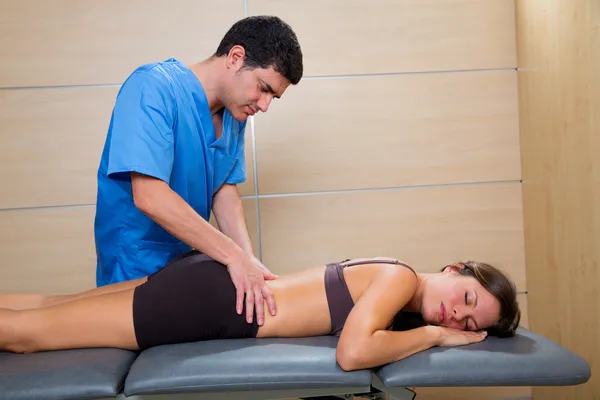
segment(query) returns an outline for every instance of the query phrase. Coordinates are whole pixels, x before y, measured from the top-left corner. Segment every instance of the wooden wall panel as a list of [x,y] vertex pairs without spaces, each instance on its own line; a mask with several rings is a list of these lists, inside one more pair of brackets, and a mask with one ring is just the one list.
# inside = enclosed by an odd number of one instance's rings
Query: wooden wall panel
[[3,194],[0,198],[0,208],[8,208],[84,204],[91,204],[96,202],[96,174],[110,118],[112,107],[118,88],[114,87],[92,88],[5,90],[0,91],[0,124],[3,128],[0,133],[0,179],[3,183]]
[[[85,204],[93,204],[96,200],[97,169],[104,144],[118,87],[114,86],[88,87],[41,89],[0,90],[0,144],[0,179],[3,183],[3,193],[0,197],[0,208],[9,208]],[[254,194],[253,156],[251,132],[249,125],[246,131],[247,157],[246,161],[248,181],[240,186],[240,191],[243,195]]]
[[467,259],[490,262],[507,271],[515,281],[519,290],[526,290],[524,259],[521,194],[520,184],[509,184],[430,188],[403,190],[389,190],[259,198],[263,260],[266,266],[277,273],[284,273],[351,257],[391,256],[405,260],[421,271],[435,271],[449,263]]
[[278,0],[248,0],[248,11],[250,15],[273,14],[280,16],[294,28],[300,40],[305,57],[306,75],[311,76],[428,71],[511,68],[516,66],[514,15],[513,1],[501,0],[330,0],[326,1],[308,0],[297,2]]
[[[16,293],[66,294],[95,288],[96,270],[96,261],[93,228],[95,210],[93,206],[80,206],[7,211],[0,212],[0,276],[0,294]],[[252,199],[243,199],[250,237],[254,244],[258,243],[257,234],[256,201]]]
[[0,254],[0,294],[16,293],[66,294],[95,288],[95,252],[93,236],[94,207],[89,206],[81,207],[55,208],[0,212]]
[[308,80],[287,91],[280,102],[274,103],[269,113],[256,117],[256,147],[260,194],[439,184],[449,183],[512,180],[520,180],[520,159],[516,73],[512,71],[427,74],[396,76],[374,76],[346,79],[322,79]]
[[531,328],[579,354],[589,362],[592,370],[590,382],[572,387],[537,387],[533,389],[534,398],[595,399],[600,397],[600,286],[600,161],[598,157],[600,145],[600,3],[595,0],[575,0],[564,2],[517,0],[517,26],[519,65],[519,99],[521,118],[524,211],[527,277]]
[[[246,223],[250,239],[251,239],[255,256],[259,257],[260,253],[260,249],[259,242],[258,238],[259,234],[258,226],[257,209],[256,205],[257,201],[254,197],[250,198],[242,198],[242,202],[246,219]],[[209,221],[215,228],[219,229],[216,219],[212,213]]]
[[[416,388],[417,400],[525,400],[532,399],[532,387],[472,387],[468,388],[456,387]],[[457,365],[457,368],[463,368],[463,366]]]
[[523,293],[519,294],[518,299],[522,315],[520,326],[524,327],[528,329],[530,328],[529,321],[529,309],[528,296],[526,293]]
[[133,69],[142,64],[174,57],[186,63],[200,60],[211,55],[216,49],[220,40],[232,23],[244,16],[244,0],[219,0],[219,7],[211,0],[174,0],[167,3],[161,0],[85,0],[5,0],[0,3],[0,52],[2,59],[0,66],[0,87],[9,87],[121,83]]

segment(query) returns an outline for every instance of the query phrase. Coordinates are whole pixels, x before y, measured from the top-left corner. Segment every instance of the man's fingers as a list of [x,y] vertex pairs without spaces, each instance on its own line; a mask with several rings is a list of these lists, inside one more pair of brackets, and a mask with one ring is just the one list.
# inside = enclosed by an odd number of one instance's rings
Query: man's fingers
[[264,321],[264,312],[263,299],[261,294],[259,288],[255,287],[254,290],[255,290],[254,299],[255,299],[256,315],[258,326],[263,325]]
[[252,289],[251,289],[246,292],[246,318],[248,323],[251,323],[253,319],[254,305],[254,295]]
[[276,306],[275,299],[271,291],[265,286],[263,286],[262,293],[263,297],[266,299],[268,308],[271,315],[274,316],[276,315]]
[[245,294],[243,289],[239,283],[237,283],[236,285],[235,283],[236,289],[236,310],[239,316],[242,314],[243,308],[244,294]]
[[279,278],[278,277],[278,276],[270,271],[267,267],[262,264],[261,263],[259,268],[260,268],[262,272],[264,279],[270,279],[270,280]]
[[279,276],[274,274],[267,270],[265,270],[263,274],[264,279],[267,280],[274,280],[278,278],[279,278]]
[[278,275],[275,274],[270,271],[261,261],[254,257],[253,261],[254,265],[258,267],[260,270],[265,280],[273,280],[278,278]]
[[[272,273],[259,261],[251,258],[252,264],[236,264],[228,267],[231,276],[236,289],[236,311],[240,316],[244,311],[244,305],[246,309],[245,313],[247,322],[251,324],[255,317],[258,324],[263,326],[265,317],[265,310],[264,299],[266,299],[270,314],[274,316],[276,312],[275,300],[274,297],[265,285],[265,280],[276,279],[279,277]],[[242,276],[234,276],[239,273]],[[231,272],[234,270],[235,274]]]

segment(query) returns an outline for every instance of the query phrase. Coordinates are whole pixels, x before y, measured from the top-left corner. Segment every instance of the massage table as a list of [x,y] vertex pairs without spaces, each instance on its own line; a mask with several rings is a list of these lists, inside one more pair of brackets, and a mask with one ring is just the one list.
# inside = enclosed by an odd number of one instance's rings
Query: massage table
[[15,400],[43,399],[47,400],[96,399],[142,400],[243,399],[251,400],[303,398],[315,396],[337,396],[350,399],[354,394],[369,394],[375,398],[386,393],[389,399],[404,400],[416,398],[411,387],[497,386],[565,386],[582,384],[590,379],[591,369],[583,358],[551,340],[524,328],[519,328],[515,337],[506,339],[490,337],[479,343],[457,347],[436,347],[380,368],[345,372],[337,365],[335,355],[337,337],[219,340],[154,347],[139,353],[115,349],[85,349],[23,354],[0,352],[0,398]]

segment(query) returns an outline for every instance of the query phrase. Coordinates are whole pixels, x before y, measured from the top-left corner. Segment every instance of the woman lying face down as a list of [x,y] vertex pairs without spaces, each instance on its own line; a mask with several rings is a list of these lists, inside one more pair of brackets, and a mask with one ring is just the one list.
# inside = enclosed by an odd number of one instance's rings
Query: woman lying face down
[[148,277],[107,286],[75,294],[47,297],[36,295],[0,295],[0,349],[20,353],[76,348],[107,347],[141,350],[154,346],[217,339],[240,338],[295,337],[340,335],[336,354],[340,368],[351,370],[375,367],[399,360],[433,346],[457,346],[481,341],[489,334],[511,337],[519,323],[520,315],[514,284],[498,269],[483,263],[467,262],[447,266],[437,273],[418,273],[410,266],[390,258],[356,259],[314,267],[267,282],[278,304],[276,316],[266,313],[264,324],[247,323],[244,312],[236,312],[236,291],[226,267],[203,254],[193,251],[167,264],[163,269]]

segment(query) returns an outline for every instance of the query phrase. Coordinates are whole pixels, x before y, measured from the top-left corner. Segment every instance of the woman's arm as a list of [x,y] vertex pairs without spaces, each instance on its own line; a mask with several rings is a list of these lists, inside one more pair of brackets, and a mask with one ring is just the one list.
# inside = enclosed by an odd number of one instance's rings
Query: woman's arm
[[372,368],[400,360],[416,353],[438,345],[453,345],[466,344],[481,340],[485,338],[474,332],[459,332],[436,326],[425,326],[406,331],[390,331],[386,330],[395,315],[408,303],[417,287],[417,280],[415,276],[409,269],[387,264],[381,266],[381,270],[376,273],[369,285],[358,301],[349,315],[343,330],[337,347],[336,356],[338,363],[343,370],[351,370]]
[[424,327],[402,332],[394,332],[386,330],[393,318],[407,303],[411,298],[417,287],[417,280],[414,274],[406,268],[393,265],[380,265],[380,270],[373,277],[369,285],[356,303],[348,317],[341,334],[336,353],[338,363],[343,370],[351,370],[368,368],[385,364],[402,359],[412,354],[434,346],[437,340],[435,330]]

